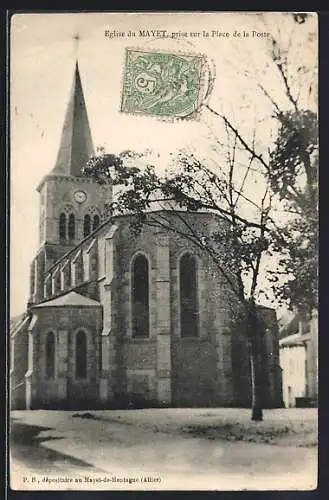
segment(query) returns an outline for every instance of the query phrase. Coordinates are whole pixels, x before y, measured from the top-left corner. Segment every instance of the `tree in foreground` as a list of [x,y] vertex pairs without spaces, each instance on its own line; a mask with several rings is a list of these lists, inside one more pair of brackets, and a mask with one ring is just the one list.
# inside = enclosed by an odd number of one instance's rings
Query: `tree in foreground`
[[270,157],[269,167],[271,187],[284,203],[285,209],[290,215],[290,220],[283,225],[281,233],[275,235],[275,244],[277,248],[281,249],[280,274],[286,277],[283,283],[279,283],[278,269],[272,277],[273,289],[278,299],[288,304],[290,308],[295,308],[308,314],[318,307],[318,127],[316,114],[310,111],[299,110],[285,113],[280,118],[280,126],[273,150]]
[[[106,154],[102,151],[90,160],[84,170],[85,175],[92,176],[100,183],[111,182],[117,189],[116,198],[111,207],[111,211],[117,214],[132,214],[134,229],[138,231],[144,224],[181,235],[190,241],[209,256],[225,279],[234,298],[232,304],[236,321],[243,325],[249,342],[252,379],[252,420],[262,420],[262,338],[263,326],[259,320],[257,309],[257,295],[260,291],[258,284],[263,256],[271,250],[271,200],[270,187],[266,177],[254,172],[252,160],[243,170],[243,177],[236,162],[237,148],[237,141],[231,142],[228,133],[227,154],[222,163],[215,166],[210,166],[196,158],[193,153],[181,152],[175,159],[175,168],[167,170],[163,175],[159,175],[153,165],[136,166],[139,159],[136,153],[127,151],[118,156]],[[214,213],[214,220],[218,221],[210,235],[196,230],[188,221],[186,213],[205,211]],[[256,186],[259,200],[249,198],[247,192],[252,183]],[[161,211],[151,211],[155,203],[166,209]],[[250,218],[243,215],[249,206]]]
[[[291,63],[289,51],[292,45],[290,38],[284,46],[273,35],[269,40],[269,58],[264,74],[272,67],[278,76],[279,100],[256,74],[254,89],[260,91],[269,107],[269,127],[273,132],[264,136],[264,123],[256,119],[250,127],[250,114],[245,118],[241,107],[238,121],[226,110],[218,110],[206,105],[204,111],[214,117],[221,129],[215,132],[209,126],[209,151],[215,151],[215,158],[202,158],[199,152],[181,151],[175,159],[174,167],[160,176],[153,165],[140,166],[139,155],[130,151],[117,155],[110,155],[102,151],[90,160],[85,169],[85,174],[92,176],[100,182],[110,182],[118,188],[116,200],[110,208],[117,213],[129,213],[134,215],[134,226],[137,230],[146,224],[181,234],[209,255],[226,280],[232,293],[240,306],[236,312],[242,322],[249,343],[252,379],[252,420],[262,420],[262,330],[256,304],[264,291],[259,285],[263,275],[272,280],[272,289],[277,297],[293,305],[311,308],[316,305],[317,273],[317,117],[305,104],[305,92],[310,95],[313,78],[313,68]],[[184,212],[193,212],[202,210],[211,211],[218,219],[218,228],[209,236],[195,231],[184,217]],[[166,201],[166,206],[179,222],[175,228],[171,218],[151,212],[155,200]],[[289,20],[297,27],[307,22],[307,16],[296,19],[292,16]],[[278,270],[269,263],[274,252],[280,256]],[[283,223],[275,216],[278,206],[285,215]],[[253,104],[253,93],[247,107]]]
[[[220,110],[207,106],[209,113],[228,128],[248,157],[257,159],[257,167],[268,175],[274,205],[280,210],[280,217],[276,216],[276,226],[272,235],[274,240],[276,250],[280,255],[277,269],[272,274],[272,289],[278,301],[282,304],[308,312],[318,307],[318,135],[317,96],[316,17],[308,14],[291,14],[279,15],[276,27],[274,19],[270,14],[259,15],[260,24],[271,33],[267,40],[267,56],[264,64],[252,64],[252,57],[248,59],[247,68],[242,64],[245,77],[251,81],[252,96],[245,97],[247,109],[252,106],[253,95],[260,93],[263,97],[254,113],[255,125],[254,129],[249,129],[250,115],[244,120],[244,113],[240,113],[237,120],[230,110],[225,108]],[[270,130],[267,140],[264,140],[264,129]],[[262,114],[261,109],[267,110]],[[271,79],[267,78],[270,73]]]

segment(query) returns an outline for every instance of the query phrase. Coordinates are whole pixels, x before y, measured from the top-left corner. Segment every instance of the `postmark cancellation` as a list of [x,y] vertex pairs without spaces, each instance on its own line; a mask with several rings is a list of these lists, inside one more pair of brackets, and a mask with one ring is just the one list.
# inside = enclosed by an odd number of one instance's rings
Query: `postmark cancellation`
[[205,63],[204,55],[198,54],[174,53],[164,51],[133,49],[126,49],[121,103],[121,111],[132,114],[155,116],[162,118],[192,118],[197,112],[202,100],[203,70]]

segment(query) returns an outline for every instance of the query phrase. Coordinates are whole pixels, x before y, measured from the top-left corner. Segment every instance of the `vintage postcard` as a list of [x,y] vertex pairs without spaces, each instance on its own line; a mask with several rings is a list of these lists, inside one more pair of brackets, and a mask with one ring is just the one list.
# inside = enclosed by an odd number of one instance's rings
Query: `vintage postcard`
[[10,390],[9,481],[13,490],[223,490],[311,490],[317,487],[318,312],[318,125],[317,68],[318,19],[315,13],[292,12],[42,13],[12,13],[9,24],[10,136],[11,207],[9,372]]

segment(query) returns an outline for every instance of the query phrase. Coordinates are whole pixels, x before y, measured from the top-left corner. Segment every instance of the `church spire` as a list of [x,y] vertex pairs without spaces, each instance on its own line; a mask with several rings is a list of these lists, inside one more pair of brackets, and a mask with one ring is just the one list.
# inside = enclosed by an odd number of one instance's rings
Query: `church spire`
[[52,172],[64,175],[73,176],[81,176],[81,169],[94,153],[94,150],[86,107],[84,98],[79,69],[77,60],[76,63],[73,84],[62,130],[61,138],[55,166]]

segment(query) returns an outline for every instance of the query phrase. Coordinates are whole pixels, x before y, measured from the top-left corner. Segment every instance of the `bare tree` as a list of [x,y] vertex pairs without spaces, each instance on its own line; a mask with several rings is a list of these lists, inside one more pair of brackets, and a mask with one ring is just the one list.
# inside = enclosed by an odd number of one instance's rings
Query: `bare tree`
[[[261,398],[262,390],[262,329],[259,323],[257,308],[258,281],[263,257],[271,246],[271,194],[267,177],[254,172],[252,159],[246,167],[242,176],[236,160],[238,142],[236,138],[230,143],[230,135],[227,129],[227,150],[223,163],[210,166],[196,158],[194,153],[180,152],[175,159],[175,168],[168,169],[163,176],[156,173],[156,168],[149,164],[144,167],[136,167],[136,153],[127,151],[118,156],[108,155],[103,152],[90,160],[85,169],[85,175],[92,176],[99,182],[110,182],[118,188],[117,196],[110,209],[116,213],[129,213],[134,215],[134,229],[139,230],[144,224],[178,234],[190,241],[209,256],[225,279],[234,297],[235,304],[239,302],[244,319],[245,333],[250,345],[250,353],[252,380],[252,420],[259,420],[263,419]],[[185,213],[209,210],[219,222],[210,235],[194,228]],[[259,178],[261,195],[258,204],[248,196],[248,185],[256,174]],[[166,207],[165,211],[151,211],[156,201]],[[254,213],[249,217],[244,215],[245,205],[252,207]]]
[[[136,152],[127,151],[118,156],[105,154],[103,150],[87,164],[84,174],[93,176],[100,182],[111,182],[116,186],[123,186],[111,208],[117,212],[134,214],[135,228],[139,229],[146,224],[181,234],[209,255],[228,283],[243,312],[246,337],[250,344],[250,355],[252,370],[252,420],[262,420],[261,330],[256,302],[263,291],[258,284],[266,266],[266,257],[274,251],[281,253],[282,275],[287,276],[291,270],[290,262],[296,257],[292,250],[297,248],[312,261],[312,249],[306,248],[304,234],[297,242],[292,240],[289,225],[279,223],[275,215],[278,204],[288,214],[293,215],[292,222],[309,219],[309,212],[305,219],[305,206],[309,206],[314,221],[317,216],[317,139],[316,114],[308,106],[308,99],[314,100],[314,77],[316,68],[305,61],[305,55],[299,51],[302,63],[298,61],[293,40],[297,30],[309,21],[307,15],[298,16],[287,14],[286,20],[292,27],[290,35],[282,40],[279,22],[277,37],[272,34],[268,40],[268,50],[266,62],[261,69],[248,60],[248,69],[244,71],[244,77],[252,81],[250,96],[242,96],[246,103],[236,113],[225,107],[205,104],[202,115],[208,124],[208,151],[215,153],[203,159],[198,152],[181,151],[175,159],[174,167],[161,176],[150,163],[143,168],[138,165]],[[199,210],[211,211],[221,221],[211,236],[196,232],[183,213]],[[158,199],[166,201],[166,205],[179,223],[175,226],[165,212],[151,213],[152,204]],[[266,105],[264,113],[255,110],[251,124],[248,110],[253,106],[256,93],[262,96]],[[277,273],[272,276],[274,290],[286,300],[290,290],[281,293]],[[275,86],[267,85],[269,80],[262,78],[270,71],[276,76]],[[298,290],[298,269],[294,269],[294,289]],[[259,16],[259,22],[266,27],[266,18]],[[303,36],[314,36],[306,28]],[[210,123],[206,116],[214,117],[214,124]],[[300,40],[296,48],[303,49]],[[269,277],[272,271],[265,269]]]
[[[266,62],[259,66],[252,64],[252,59],[248,59],[248,69],[243,71],[244,76],[252,82],[252,92],[259,90],[269,111],[265,124],[263,116],[255,117],[255,125],[251,132],[246,129],[242,114],[239,114],[240,121],[226,109],[220,110],[208,105],[206,110],[223,125],[237,141],[239,146],[245,153],[248,160],[253,160],[255,167],[267,175],[275,203],[284,216],[283,220],[277,222],[273,236],[276,240],[276,250],[281,253],[278,269],[272,274],[272,288],[277,298],[290,306],[310,310],[317,306],[318,284],[318,146],[316,28],[315,17],[308,14],[288,14],[279,16],[276,24],[272,16],[270,23],[264,14],[259,16],[259,22],[263,29],[267,26],[272,35],[268,37]],[[261,137],[264,126],[273,131],[270,141]],[[264,77],[269,73],[276,83],[271,85],[269,80]],[[249,98],[251,107],[254,93]],[[260,102],[258,110],[263,107]]]

